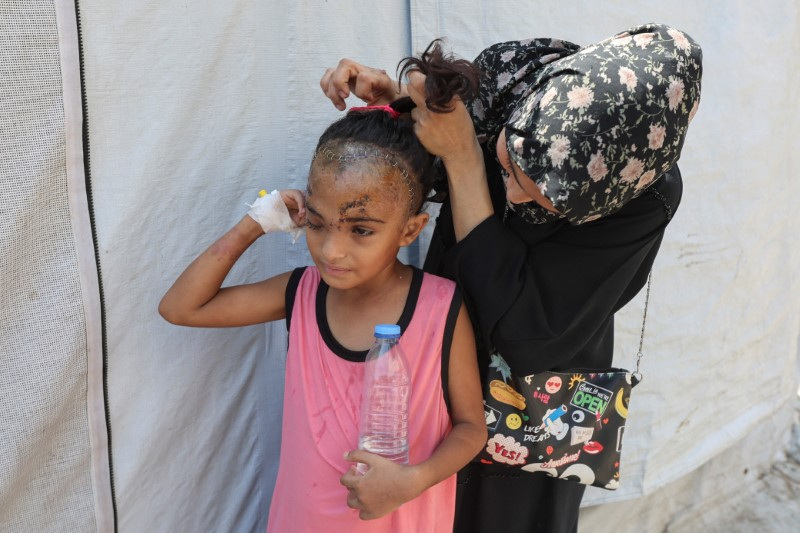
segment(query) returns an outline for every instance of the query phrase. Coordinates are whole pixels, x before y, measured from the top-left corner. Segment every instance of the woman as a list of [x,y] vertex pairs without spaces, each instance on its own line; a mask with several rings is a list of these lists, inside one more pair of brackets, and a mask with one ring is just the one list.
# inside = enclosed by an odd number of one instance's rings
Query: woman
[[[683,185],[676,163],[699,99],[702,68],[700,47],[684,33],[664,25],[648,24],[584,48],[563,41],[546,39],[500,43],[483,51],[473,63],[484,73],[477,96],[465,102],[453,99],[446,114],[425,105],[437,85],[435,68],[425,77],[426,61],[412,61],[407,86],[399,86],[384,73],[347,60],[325,73],[320,86],[340,110],[350,92],[372,104],[386,103],[408,92],[418,106],[412,112],[417,135],[428,150],[441,157],[448,175],[448,196],[439,215],[424,269],[455,279],[462,290],[478,334],[480,367],[486,369],[489,353],[500,353],[516,375],[574,368],[608,368],[613,360],[613,315],[644,286],[668,223],[679,204]],[[455,531],[575,531],[584,485],[536,474],[516,473],[506,467],[473,463],[460,472]]]

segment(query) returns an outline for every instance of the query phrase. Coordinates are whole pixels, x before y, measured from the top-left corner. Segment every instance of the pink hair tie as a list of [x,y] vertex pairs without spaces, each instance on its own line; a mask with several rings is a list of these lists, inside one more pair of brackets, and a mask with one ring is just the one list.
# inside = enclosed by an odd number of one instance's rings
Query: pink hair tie
[[388,105],[375,105],[371,106],[353,107],[349,111],[366,111],[379,110],[384,111],[390,114],[393,119],[398,119],[401,114],[390,106]]

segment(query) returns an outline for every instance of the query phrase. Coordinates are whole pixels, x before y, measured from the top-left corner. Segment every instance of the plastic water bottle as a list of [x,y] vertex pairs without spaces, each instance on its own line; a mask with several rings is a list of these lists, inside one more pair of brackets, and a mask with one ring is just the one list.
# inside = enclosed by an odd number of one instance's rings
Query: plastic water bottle
[[[408,404],[410,385],[408,362],[398,343],[401,332],[399,325],[375,325],[375,343],[369,351],[365,361],[365,371],[364,388],[362,399],[359,438],[359,448],[382,456],[400,464],[409,463],[408,442]],[[360,472],[365,470],[363,465],[358,465]]]

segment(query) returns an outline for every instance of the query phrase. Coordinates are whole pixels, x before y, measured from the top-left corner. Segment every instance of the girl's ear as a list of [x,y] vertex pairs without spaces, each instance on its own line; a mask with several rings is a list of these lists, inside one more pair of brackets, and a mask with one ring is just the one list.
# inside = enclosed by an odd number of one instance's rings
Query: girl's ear
[[428,223],[430,217],[428,213],[423,212],[419,214],[409,217],[405,225],[404,231],[401,237],[399,245],[402,247],[407,246],[413,242]]

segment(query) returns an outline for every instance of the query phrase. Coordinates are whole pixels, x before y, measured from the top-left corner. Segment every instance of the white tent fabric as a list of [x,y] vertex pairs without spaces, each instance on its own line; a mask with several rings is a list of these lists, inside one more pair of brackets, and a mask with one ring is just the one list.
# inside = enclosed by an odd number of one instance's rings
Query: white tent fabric
[[109,531],[113,526],[106,426],[102,381],[103,355],[101,346],[99,289],[84,178],[77,28],[74,2],[0,2],[0,222],[3,230],[0,236],[0,418],[0,531]]
[[[346,56],[393,72],[398,58],[422,50],[433,37],[445,36],[456,53],[470,59],[485,46],[502,40],[552,36],[586,44],[643,22],[661,21],[686,31],[703,46],[705,70],[702,101],[680,161],[685,181],[684,201],[667,233],[655,268],[643,364],[644,382],[634,390],[623,458],[622,486],[617,492],[588,491],[585,504],[620,501],[606,508],[621,512],[637,508],[637,497],[691,484],[692,475],[716,465],[717,480],[735,484],[733,472],[770,459],[779,449],[792,419],[789,405],[796,391],[800,304],[800,250],[794,236],[800,202],[798,133],[800,11],[793,0],[774,0],[767,9],[758,4],[678,0],[551,3],[540,1],[415,0],[386,2],[305,0],[289,3],[251,0],[110,2],[106,0],[79,0],[85,79],[91,187],[105,305],[108,396],[119,531],[264,531],[278,455],[285,341],[283,323],[227,330],[194,330],[168,325],[155,312],[160,296],[194,256],[242,216],[260,188],[302,187],[317,136],[339,114],[320,94],[317,83],[325,67]],[[2,295],[0,357],[0,442],[5,457],[7,426],[34,450],[20,404],[62,402],[55,386],[43,391],[44,376],[28,375],[27,392],[14,389],[4,366],[20,359],[51,367],[62,363],[81,375],[77,387],[97,388],[99,323],[97,276],[87,236],[86,203],[75,183],[48,169],[45,181],[28,181],[20,194],[0,190]],[[0,58],[19,56],[7,14],[30,20],[55,17],[62,68],[75,60],[66,28],[75,27],[64,2],[0,0]],[[66,529],[109,531],[110,489],[101,463],[89,471],[69,470],[76,492],[60,492],[54,506],[83,508],[82,526]],[[233,271],[230,283],[259,279],[309,262],[303,242],[272,234],[260,240]],[[15,270],[17,264],[52,264],[40,256],[20,256],[18,238],[37,240],[48,226],[28,192],[45,189],[59,199],[59,232],[69,249],[54,274]],[[21,516],[27,521],[36,510],[17,495],[41,490],[22,470],[34,460],[23,454],[0,462],[0,518]],[[6,153],[33,119],[20,110],[28,95],[0,79],[0,173],[4,184],[10,180]],[[74,79],[63,81],[64,111],[50,110],[45,118],[66,134],[67,150],[57,138],[44,147],[49,157],[75,162],[76,117],[69,114]],[[38,308],[40,319],[59,326],[51,331],[13,320],[29,307],[22,296],[56,278],[70,298]],[[638,298],[617,317],[618,366],[634,365],[642,298]],[[69,439],[84,457],[104,457],[102,436],[90,442],[93,407],[62,415],[79,422],[78,439]],[[71,341],[89,346],[65,364],[45,350],[24,350],[24,342]],[[662,525],[682,509],[663,505],[649,523]],[[56,523],[25,528],[22,520],[11,524],[10,531],[63,530]],[[84,325],[71,329],[61,317],[68,311]],[[49,465],[36,475],[56,479]],[[17,339],[13,356],[6,339]],[[712,501],[709,489],[697,494]]]

